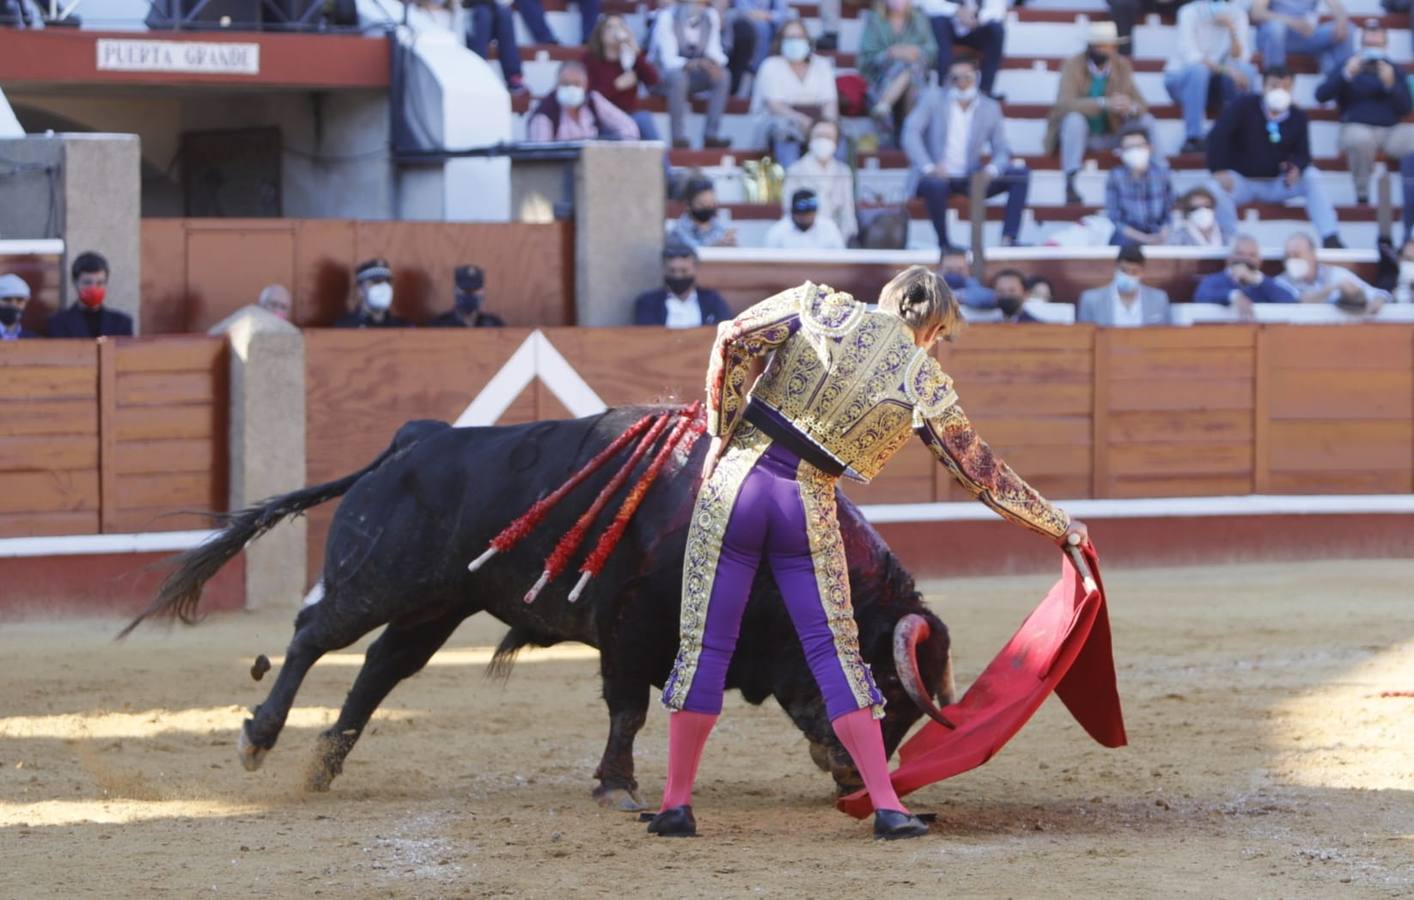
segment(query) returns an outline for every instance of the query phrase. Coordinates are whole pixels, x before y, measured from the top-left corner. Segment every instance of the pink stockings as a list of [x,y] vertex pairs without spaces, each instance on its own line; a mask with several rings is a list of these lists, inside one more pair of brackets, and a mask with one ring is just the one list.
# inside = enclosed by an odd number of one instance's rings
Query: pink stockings
[[[879,724],[873,717],[871,709],[863,708],[842,715],[832,720],[832,727],[860,772],[874,808],[907,812],[892,787]],[[692,789],[705,744],[718,716],[688,711],[676,711],[669,715],[669,757],[667,782],[660,811],[691,804]]]
[[861,775],[875,810],[893,810],[907,813],[892,785],[879,722],[873,718],[871,709],[861,708],[837,717],[831,723],[836,735],[848,751]]

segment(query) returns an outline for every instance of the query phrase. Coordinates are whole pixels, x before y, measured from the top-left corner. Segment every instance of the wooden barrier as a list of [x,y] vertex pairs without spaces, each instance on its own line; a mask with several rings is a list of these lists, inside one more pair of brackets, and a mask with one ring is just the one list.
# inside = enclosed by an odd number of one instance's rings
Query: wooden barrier
[[213,519],[208,514],[226,509],[227,349],[225,339],[212,337],[183,337],[158,340],[105,340],[100,342],[100,420],[102,427],[102,531],[107,532],[171,531],[210,527]]
[[452,307],[454,267],[473,262],[486,271],[487,310],[502,316],[511,325],[563,325],[573,323],[573,231],[568,221],[544,224],[280,219],[142,219],[142,332],[149,334],[199,333],[255,299],[266,284],[279,283],[289,287],[294,298],[293,320],[302,327],[327,327],[352,306],[354,269],[360,262],[373,257],[386,257],[394,271],[394,313],[420,323]]
[[98,345],[89,341],[21,341],[0,344],[0,381],[5,387],[5,412],[0,417],[0,537],[97,533],[100,521],[98,382]]
[[0,418],[0,537],[183,530],[210,526],[210,512],[226,509],[226,345],[222,339],[194,337],[162,340],[128,339],[25,341],[0,345],[0,377],[7,389],[6,414]]

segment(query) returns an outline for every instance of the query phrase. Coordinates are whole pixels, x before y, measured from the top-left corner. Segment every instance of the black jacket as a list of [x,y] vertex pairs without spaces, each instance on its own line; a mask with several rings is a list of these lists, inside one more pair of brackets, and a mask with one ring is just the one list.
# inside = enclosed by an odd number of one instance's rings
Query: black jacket
[[1315,95],[1319,102],[1336,101],[1342,122],[1388,127],[1398,124],[1411,110],[1411,97],[1405,72],[1400,66],[1391,63],[1396,78],[1392,88],[1386,88],[1377,75],[1367,67],[1363,68],[1351,79],[1346,78],[1342,67],[1333,71],[1317,89]]
[[[666,300],[669,293],[664,286],[641,294],[635,300],[634,325],[666,325],[667,313]],[[698,286],[697,291],[697,299],[702,313],[702,325],[713,325],[733,319],[732,315],[724,300],[718,292]]]
[[130,336],[134,334],[133,321],[127,314],[100,306],[96,312],[89,311],[80,304],[75,304],[49,317],[46,331],[50,338],[92,338],[100,336]]
[[506,324],[502,318],[494,314],[478,311],[475,315],[474,323],[468,326],[455,310],[450,310],[425,323],[429,327],[471,327],[475,328],[492,327],[502,327]]
[[1279,141],[1275,144],[1270,139],[1263,99],[1260,94],[1249,94],[1237,98],[1228,104],[1212,127],[1206,140],[1208,169],[1214,172],[1233,170],[1247,178],[1276,178],[1282,174],[1281,163],[1290,163],[1301,171],[1311,164],[1308,119],[1303,111],[1293,106],[1278,126]]
[[358,310],[344,315],[335,322],[333,327],[338,328],[402,328],[411,327],[411,323],[390,313],[386,313],[381,321],[375,321],[361,308]]

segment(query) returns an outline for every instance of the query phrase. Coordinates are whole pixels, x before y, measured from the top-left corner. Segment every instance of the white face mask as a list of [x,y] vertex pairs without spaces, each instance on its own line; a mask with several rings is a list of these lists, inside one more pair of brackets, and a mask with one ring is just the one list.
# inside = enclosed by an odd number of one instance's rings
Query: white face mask
[[1132,170],[1139,171],[1148,168],[1151,156],[1151,150],[1147,147],[1132,147],[1122,150],[1121,155],[1122,162]]
[[1292,106],[1292,94],[1284,88],[1274,88],[1265,92],[1264,99],[1268,111],[1279,115],[1286,112]]
[[1191,223],[1198,229],[1204,231],[1211,229],[1215,222],[1215,214],[1213,209],[1209,207],[1199,207],[1190,211],[1188,218]]
[[791,62],[798,62],[806,60],[810,54],[810,45],[808,39],[795,37],[783,40],[781,45],[782,55]]
[[1311,273],[1311,268],[1309,263],[1303,258],[1288,258],[1285,263],[1285,272],[1292,280],[1299,281],[1305,280]]
[[1414,260],[1400,260],[1398,280],[1403,283],[1414,283]]
[[978,95],[978,88],[975,83],[968,88],[952,87],[953,96],[958,100],[964,103],[969,103],[975,99]]
[[626,71],[631,70],[637,60],[637,55],[633,49],[627,45],[623,45],[620,50],[619,55],[619,61],[622,69]]
[[827,161],[833,157],[835,153],[837,145],[835,141],[829,138],[822,137],[812,138],[809,144],[809,151],[811,155],[821,162]]
[[369,286],[366,290],[366,302],[369,308],[376,310],[387,310],[391,305],[393,298],[393,286],[388,283],[377,283]]
[[582,106],[585,100],[585,88],[577,85],[570,85],[566,84],[557,86],[556,93],[556,99],[561,107],[576,108]]

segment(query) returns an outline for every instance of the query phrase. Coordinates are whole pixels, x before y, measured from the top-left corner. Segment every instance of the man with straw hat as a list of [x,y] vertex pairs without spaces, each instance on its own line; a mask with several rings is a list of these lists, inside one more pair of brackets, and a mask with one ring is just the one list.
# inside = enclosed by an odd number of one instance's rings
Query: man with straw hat
[[1086,49],[1063,64],[1057,99],[1049,118],[1046,139],[1047,153],[1059,151],[1066,180],[1066,202],[1073,205],[1083,202],[1075,186],[1075,176],[1082,164],[1085,153],[1114,150],[1126,128],[1142,127],[1148,134],[1150,146],[1162,158],[1155,120],[1151,115],[1136,83],[1132,63],[1117,52],[1120,43],[1129,39],[1119,37],[1114,22],[1089,23]]

